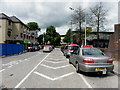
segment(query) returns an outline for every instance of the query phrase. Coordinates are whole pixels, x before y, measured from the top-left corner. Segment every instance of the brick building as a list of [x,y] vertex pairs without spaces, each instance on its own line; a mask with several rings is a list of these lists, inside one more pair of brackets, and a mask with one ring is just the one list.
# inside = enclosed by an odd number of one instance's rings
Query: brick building
[[115,30],[114,34],[110,36],[110,40],[107,52],[106,53],[110,56],[114,57],[116,60],[120,60],[120,56],[119,58],[120,54],[120,24],[117,24],[114,26]]

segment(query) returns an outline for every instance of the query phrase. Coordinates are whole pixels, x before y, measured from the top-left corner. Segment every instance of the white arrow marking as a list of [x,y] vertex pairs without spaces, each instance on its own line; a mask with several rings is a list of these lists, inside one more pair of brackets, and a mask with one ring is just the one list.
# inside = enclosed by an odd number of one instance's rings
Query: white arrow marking
[[[56,59],[55,58],[48,58],[53,60],[60,60],[64,58]],[[65,59],[65,58],[64,59]]]
[[45,78],[53,81],[56,80],[66,77],[75,73],[76,72],[73,72],[63,75],[59,77],[53,78],[50,77],[45,75],[38,72],[33,72],[36,74]]
[[42,66],[53,69],[58,69],[70,66],[70,65],[61,66],[59,67],[53,67],[42,64],[40,65]]
[[57,62],[55,61],[45,60],[45,62],[57,63],[58,63],[67,62],[65,61],[61,61]]
[[6,69],[2,69],[1,71],[0,69],[0,72],[2,72]]
[[48,54],[47,54],[45,58],[40,61],[29,73],[17,84],[14,88],[18,88],[27,78],[31,75],[31,72],[32,74],[34,70],[47,58],[51,53],[50,53]]

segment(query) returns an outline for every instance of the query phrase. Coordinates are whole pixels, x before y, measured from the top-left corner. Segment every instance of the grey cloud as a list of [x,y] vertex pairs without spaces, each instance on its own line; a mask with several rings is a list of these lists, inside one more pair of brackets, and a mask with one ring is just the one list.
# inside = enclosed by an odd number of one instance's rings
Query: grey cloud
[[[74,12],[72,11],[71,10],[70,12],[69,7],[71,7],[75,9],[79,7],[79,5],[82,5],[82,3],[80,2],[75,3],[77,2],[68,3],[70,2],[4,2],[4,0],[0,0],[1,1],[3,2],[0,2],[0,12],[3,12],[9,16],[14,15],[18,17],[20,19],[25,23],[32,22],[30,21],[34,21],[38,22],[39,26],[44,29],[48,26],[50,25],[54,25],[54,26],[59,28],[60,26],[60,28],[68,25],[68,21],[69,22],[71,18],[70,19],[70,14]],[[89,6],[92,6],[96,3],[89,3]],[[112,6],[112,3],[108,4],[105,4],[110,7]],[[116,22],[116,20],[113,20],[110,22],[109,23],[113,24],[112,22]],[[112,9],[114,8],[109,8]],[[111,11],[110,13],[112,13]]]

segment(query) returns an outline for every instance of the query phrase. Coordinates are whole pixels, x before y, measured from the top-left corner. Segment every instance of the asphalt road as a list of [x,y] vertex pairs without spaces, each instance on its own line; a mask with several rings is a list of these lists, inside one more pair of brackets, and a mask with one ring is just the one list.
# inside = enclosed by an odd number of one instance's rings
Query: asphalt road
[[69,64],[68,59],[65,58],[60,50],[61,49],[54,49],[52,52],[48,53],[43,53],[42,50],[34,52],[23,53],[23,54],[12,56],[7,57],[0,59],[1,64],[0,66],[2,66],[0,70],[0,83],[1,83],[0,87],[3,88],[118,88],[118,75],[116,75],[112,73],[108,73],[108,75],[101,75],[94,73],[81,73],[83,74],[76,73],[76,71],[73,65]]

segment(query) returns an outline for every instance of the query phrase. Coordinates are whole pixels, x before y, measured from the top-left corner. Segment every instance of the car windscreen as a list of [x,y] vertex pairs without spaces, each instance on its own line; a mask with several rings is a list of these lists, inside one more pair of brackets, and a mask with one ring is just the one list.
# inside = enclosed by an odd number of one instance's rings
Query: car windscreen
[[44,47],[44,49],[47,48],[51,48],[47,46],[48,47]]
[[68,49],[71,50],[75,50],[79,48],[79,46],[68,46]]
[[82,49],[82,54],[85,55],[105,55],[102,53],[103,52],[98,49],[94,48],[86,48]]

